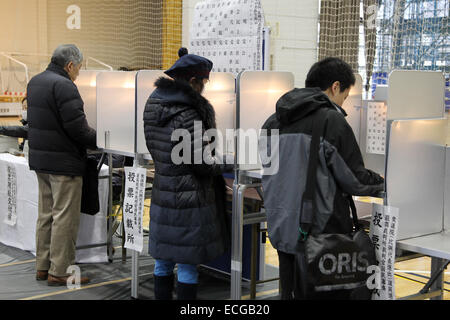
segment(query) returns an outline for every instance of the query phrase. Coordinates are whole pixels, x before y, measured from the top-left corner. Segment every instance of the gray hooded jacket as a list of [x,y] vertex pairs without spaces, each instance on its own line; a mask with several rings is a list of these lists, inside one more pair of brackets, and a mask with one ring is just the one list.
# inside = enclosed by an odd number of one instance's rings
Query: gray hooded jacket
[[267,149],[279,152],[279,168],[275,174],[263,175],[262,181],[269,237],[274,248],[294,255],[299,235],[299,220],[302,214],[301,209],[302,197],[305,190],[308,169],[309,151],[313,126],[316,117],[325,117],[325,126],[320,145],[315,196],[315,203],[317,210],[312,223],[311,233],[348,233],[352,231],[352,224],[348,196],[353,195],[367,196],[376,195],[383,190],[383,178],[364,167],[362,156],[353,131],[345,119],[345,111],[335,104],[318,88],[310,88],[300,89],[296,88],[282,96],[276,104],[276,112],[262,125],[264,129],[279,129],[279,146],[271,146],[271,139],[267,139]]

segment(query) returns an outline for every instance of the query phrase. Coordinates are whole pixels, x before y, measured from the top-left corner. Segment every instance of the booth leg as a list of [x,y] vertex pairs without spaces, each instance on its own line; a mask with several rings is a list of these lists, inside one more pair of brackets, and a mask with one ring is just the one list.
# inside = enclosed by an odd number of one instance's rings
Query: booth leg
[[443,300],[444,276],[443,278],[443,275],[446,269],[442,269],[445,263],[444,259],[431,257],[431,270],[430,279],[435,279],[430,288],[430,291],[440,291],[440,295],[431,298],[431,300]]
[[233,184],[232,217],[232,236],[231,259],[231,293],[230,298],[233,300],[240,300],[242,295],[241,291],[242,273],[242,255],[243,233],[243,211],[244,189],[240,184]]
[[131,297],[135,299],[138,299],[139,278],[138,274],[139,266],[139,252],[135,251],[136,250],[131,250],[132,254],[132,259],[131,280]]
[[256,277],[257,255],[259,228],[259,223],[254,223],[252,226],[252,231],[251,235],[252,239],[251,244],[251,278],[250,299],[253,299],[252,300],[256,299],[256,284],[257,280]]
[[113,260],[113,240],[112,242],[113,234],[115,232],[112,231],[114,226],[113,211],[113,193],[112,178],[113,172],[112,159],[112,155],[110,152],[108,155],[109,178],[108,183],[109,181],[108,192],[108,208],[107,227],[108,231],[107,232],[107,244],[108,242],[107,249],[108,259],[111,263]]
[[125,229],[124,224],[122,219],[121,227],[122,239],[121,238],[122,255],[122,263],[125,264],[127,259],[126,257],[127,253],[127,249],[125,247]]

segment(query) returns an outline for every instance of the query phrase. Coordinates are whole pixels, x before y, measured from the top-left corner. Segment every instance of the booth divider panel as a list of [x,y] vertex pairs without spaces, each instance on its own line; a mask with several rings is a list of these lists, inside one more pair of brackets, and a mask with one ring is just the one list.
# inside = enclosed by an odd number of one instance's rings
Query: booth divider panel
[[444,209],[444,229],[449,232],[450,232],[450,146],[446,146],[446,163],[445,178]]
[[234,151],[234,130],[235,126],[236,104],[235,79],[232,73],[218,72],[211,72],[209,80],[205,87],[204,96],[211,104],[215,110],[216,120],[216,125],[217,129],[220,134],[222,139],[218,139],[216,149],[221,154],[232,154]]
[[388,205],[399,208],[399,223],[398,240],[440,232],[443,226],[444,185],[445,155],[445,133],[446,119],[437,120],[397,120],[392,123],[388,159],[388,165],[386,177]]
[[389,86],[387,116],[387,120],[406,119],[441,118],[444,116],[444,108],[445,80],[442,72],[426,71],[398,70],[393,70],[389,77]]
[[[294,88],[294,75],[290,72],[254,71],[245,71],[240,74],[238,82],[239,88],[237,89],[240,95],[240,102],[237,117],[237,123],[239,123],[239,128],[248,133],[250,132],[246,130],[254,130],[258,133],[265,122],[276,110],[276,103],[281,96]],[[243,135],[238,134],[238,144],[237,148],[238,158],[238,162],[240,170],[255,170],[262,169],[259,158],[257,145],[253,140],[245,147],[246,142]],[[239,152],[239,148],[245,150],[245,152]],[[248,137],[252,136],[249,133]]]
[[96,71],[80,70],[79,75],[76,80],[75,83],[77,86],[81,97],[84,103],[84,110],[89,126],[96,130],[97,126],[97,110],[96,87],[96,76],[102,71]]
[[352,88],[347,98],[342,106],[342,108],[346,111],[347,115],[346,119],[349,124],[353,130],[355,137],[359,143],[359,139],[361,127],[361,118],[362,96],[362,78],[359,74],[355,74],[355,80],[356,78],[355,84]]
[[[110,72],[102,72],[97,77],[97,144],[99,148],[133,154],[135,147],[135,80],[136,72],[112,71]],[[110,131],[109,145],[105,145],[105,131]]]
[[142,70],[137,73],[136,78],[137,87],[136,90],[136,98],[137,96],[136,105],[136,149],[138,154],[149,154],[146,144],[144,130],[143,119],[143,115],[146,103],[149,97],[153,92],[155,88],[154,83],[159,77],[168,77],[160,70]]

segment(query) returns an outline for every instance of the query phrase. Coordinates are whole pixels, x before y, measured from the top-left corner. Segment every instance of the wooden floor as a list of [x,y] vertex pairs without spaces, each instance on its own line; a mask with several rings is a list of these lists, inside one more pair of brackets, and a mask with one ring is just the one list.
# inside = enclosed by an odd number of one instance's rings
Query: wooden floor
[[[423,287],[430,277],[430,268],[431,262],[429,257],[422,257],[418,258],[395,263],[394,267],[395,269],[395,283],[396,299],[418,293]],[[272,246],[268,240],[266,246],[266,254],[265,259],[266,263],[274,266],[278,266],[278,256],[276,251]],[[446,269],[444,281],[446,282],[444,286],[444,300],[450,300],[450,268]]]
[[[430,257],[421,257],[419,258],[395,263],[395,281],[396,297],[398,298],[407,296],[418,293],[424,286],[430,276]],[[267,239],[265,250],[265,263],[274,266],[278,267],[278,256],[276,251],[272,246],[268,238]],[[444,286],[444,300],[450,300],[450,268],[446,269],[444,281],[446,282]],[[149,223],[149,211],[150,201],[148,198],[145,202],[144,219],[143,223],[144,227],[147,227]]]

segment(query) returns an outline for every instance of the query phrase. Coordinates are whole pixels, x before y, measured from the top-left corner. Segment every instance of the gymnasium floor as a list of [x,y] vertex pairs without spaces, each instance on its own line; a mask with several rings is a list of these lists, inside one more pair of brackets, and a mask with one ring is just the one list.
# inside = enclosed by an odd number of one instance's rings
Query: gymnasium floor
[[[91,278],[91,283],[83,286],[79,289],[69,289],[65,287],[48,287],[45,281],[35,281],[35,258],[31,253],[15,248],[9,247],[0,243],[0,300],[67,300],[129,300],[131,287],[131,257],[128,257],[125,263],[122,262],[122,254],[119,237],[114,237],[115,251],[112,263],[88,264],[81,265],[82,274]],[[418,258],[395,263],[395,279],[396,297],[399,298],[417,293],[427,281],[430,275],[430,258],[425,257]],[[199,280],[198,299],[203,300],[225,300],[230,298],[230,291],[229,276],[201,267]],[[146,252],[148,238],[144,238],[144,249],[140,259],[139,299],[147,300],[153,298],[153,275],[154,261]],[[268,240],[266,244],[265,267],[265,279],[273,278],[278,276],[278,260],[276,252]],[[278,280],[258,285],[256,299],[278,299]],[[450,272],[449,267],[445,273],[444,300],[450,300]],[[250,283],[243,281],[242,299],[250,299]],[[148,208],[149,202],[145,202],[147,206],[144,216],[144,226],[148,226]]]

